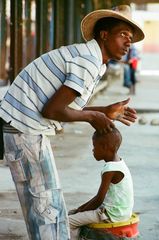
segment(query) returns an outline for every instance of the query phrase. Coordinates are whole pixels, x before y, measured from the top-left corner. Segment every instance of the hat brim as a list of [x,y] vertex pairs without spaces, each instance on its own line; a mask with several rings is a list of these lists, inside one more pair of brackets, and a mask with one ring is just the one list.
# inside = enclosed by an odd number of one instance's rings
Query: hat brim
[[112,10],[106,10],[104,9],[100,10],[96,10],[85,16],[81,23],[81,29],[82,35],[85,41],[88,41],[94,38],[94,32],[93,34],[94,28],[94,27],[97,21],[102,18],[112,17],[123,21],[129,24],[133,27],[133,37],[132,41],[133,43],[136,42],[143,40],[145,36],[143,30],[137,24],[137,23],[132,20],[129,19],[122,14],[114,11]]

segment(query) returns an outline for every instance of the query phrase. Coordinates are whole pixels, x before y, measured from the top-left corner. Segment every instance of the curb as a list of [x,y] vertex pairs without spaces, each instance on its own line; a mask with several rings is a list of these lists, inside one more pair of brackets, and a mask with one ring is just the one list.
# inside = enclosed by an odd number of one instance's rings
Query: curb
[[0,199],[3,200],[7,197],[8,200],[18,200],[18,196],[17,195],[16,190],[13,190],[9,191],[3,191],[1,192],[0,190]]
[[159,113],[159,109],[154,109],[150,108],[152,109],[140,108],[139,109],[137,108],[134,109],[138,112],[136,113]]

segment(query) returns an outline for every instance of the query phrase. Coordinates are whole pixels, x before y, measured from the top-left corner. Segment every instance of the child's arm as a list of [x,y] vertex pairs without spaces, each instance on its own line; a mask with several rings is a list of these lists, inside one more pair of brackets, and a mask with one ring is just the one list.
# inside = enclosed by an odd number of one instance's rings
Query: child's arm
[[110,184],[116,172],[110,171],[112,172],[107,172],[102,175],[102,179],[101,184],[98,191],[97,195],[87,202],[79,207],[76,212],[81,212],[85,211],[94,210],[96,209],[102,204],[109,187]]

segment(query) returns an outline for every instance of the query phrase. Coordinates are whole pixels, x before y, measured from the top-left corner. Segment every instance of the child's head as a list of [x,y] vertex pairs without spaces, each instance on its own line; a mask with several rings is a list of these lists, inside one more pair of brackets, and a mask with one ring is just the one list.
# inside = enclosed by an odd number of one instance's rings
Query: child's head
[[113,160],[120,146],[122,139],[122,137],[118,129],[116,128],[114,128],[111,132],[103,133],[102,134],[96,131],[94,133],[92,138],[93,144],[93,153],[96,160],[102,160],[109,161]]

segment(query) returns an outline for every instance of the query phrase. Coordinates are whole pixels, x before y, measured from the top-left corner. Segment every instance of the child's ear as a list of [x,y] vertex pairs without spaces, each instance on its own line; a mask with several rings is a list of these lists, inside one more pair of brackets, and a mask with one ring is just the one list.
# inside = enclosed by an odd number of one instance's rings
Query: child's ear
[[108,150],[108,147],[105,143],[104,145],[103,143],[102,148],[104,151]]

